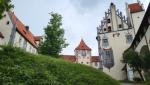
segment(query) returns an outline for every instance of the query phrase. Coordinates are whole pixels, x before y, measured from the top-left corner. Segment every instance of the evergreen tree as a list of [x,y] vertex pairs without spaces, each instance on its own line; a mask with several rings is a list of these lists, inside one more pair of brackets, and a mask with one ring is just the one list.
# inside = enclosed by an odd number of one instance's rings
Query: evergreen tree
[[3,16],[4,11],[9,11],[12,7],[13,9],[13,5],[11,4],[11,0],[0,0],[0,19],[2,19],[4,15]]
[[48,24],[46,28],[44,28],[45,32],[45,37],[44,42],[41,42],[39,48],[39,53],[46,55],[58,56],[59,54],[62,50],[64,48],[68,45],[65,41],[66,39],[64,37],[64,29],[62,27],[62,16],[56,13],[53,13],[52,11],[51,16],[50,22],[48,22]]

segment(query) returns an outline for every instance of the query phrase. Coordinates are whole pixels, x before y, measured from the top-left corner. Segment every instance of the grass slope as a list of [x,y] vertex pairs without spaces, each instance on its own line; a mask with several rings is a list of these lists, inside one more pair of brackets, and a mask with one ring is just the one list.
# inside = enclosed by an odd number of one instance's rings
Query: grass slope
[[3,49],[0,49],[0,85],[119,85],[119,83],[105,74],[99,70],[97,70],[87,66],[77,64],[73,64],[65,61],[61,59],[50,58],[50,57],[42,55],[35,55],[27,53],[22,51],[18,48],[8,47],[10,46],[4,46]]

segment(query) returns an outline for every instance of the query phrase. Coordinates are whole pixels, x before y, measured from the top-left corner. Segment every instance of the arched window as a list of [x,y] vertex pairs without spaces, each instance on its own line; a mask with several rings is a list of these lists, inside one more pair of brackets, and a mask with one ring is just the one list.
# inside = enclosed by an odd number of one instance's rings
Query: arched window
[[114,58],[112,49],[111,48],[109,49],[102,49],[104,50],[103,53],[104,51],[103,56],[103,65],[107,68],[109,69],[113,67],[114,65]]

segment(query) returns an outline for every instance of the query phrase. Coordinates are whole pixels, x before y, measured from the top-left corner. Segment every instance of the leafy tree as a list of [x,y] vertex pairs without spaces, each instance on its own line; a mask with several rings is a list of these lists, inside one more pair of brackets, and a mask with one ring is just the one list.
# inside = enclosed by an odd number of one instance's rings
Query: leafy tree
[[144,81],[144,79],[141,72],[142,70],[143,65],[142,67],[142,65],[143,61],[141,56],[136,52],[132,49],[129,49],[125,51],[123,55],[123,62],[129,64],[131,68],[132,66],[133,70],[138,71],[139,74],[142,80]]
[[4,11],[8,11],[12,8],[15,7],[11,4],[11,0],[0,0],[0,19],[2,19],[4,15],[3,16]]
[[44,28],[45,32],[45,37],[44,42],[41,42],[39,48],[39,53],[47,55],[58,56],[59,54],[62,50],[64,48],[68,45],[65,41],[66,39],[64,37],[64,29],[62,27],[62,16],[60,14],[56,13],[52,13],[54,12],[50,13],[51,15],[50,23],[49,21],[48,24],[46,28]]
[[146,78],[148,79],[150,75],[149,68],[150,70],[150,53],[149,49],[147,45],[144,45],[141,49],[140,54],[143,60],[142,67],[143,65],[142,69],[143,68],[145,75]]

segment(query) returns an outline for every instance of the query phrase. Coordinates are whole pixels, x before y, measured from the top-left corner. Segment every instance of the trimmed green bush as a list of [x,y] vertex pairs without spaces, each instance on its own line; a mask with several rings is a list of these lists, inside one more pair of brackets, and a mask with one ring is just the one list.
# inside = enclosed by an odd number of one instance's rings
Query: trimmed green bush
[[42,55],[35,55],[28,53],[25,52],[18,48],[14,48],[10,46],[2,46],[0,50],[0,85],[120,85],[117,81],[108,76],[99,70],[86,66],[83,65],[70,63],[61,59],[57,59]]

